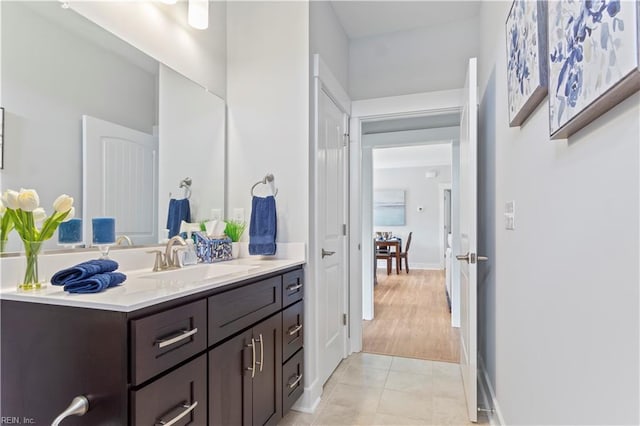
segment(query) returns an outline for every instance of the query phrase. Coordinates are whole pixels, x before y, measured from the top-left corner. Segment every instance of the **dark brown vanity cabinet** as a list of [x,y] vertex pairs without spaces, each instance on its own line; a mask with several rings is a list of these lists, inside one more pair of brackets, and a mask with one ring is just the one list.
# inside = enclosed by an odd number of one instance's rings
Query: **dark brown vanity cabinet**
[[302,346],[303,290],[303,271],[300,266],[216,288],[129,312],[2,300],[0,312],[2,328],[0,349],[1,371],[0,416],[24,420],[37,425],[50,425],[55,417],[64,410],[75,396],[82,395],[88,397],[90,409],[85,415],[67,417],[62,425],[143,425],[160,424],[189,425],[275,425],[302,394],[303,350]]
[[282,340],[281,313],[278,313],[216,347],[209,352],[209,413],[211,425],[275,425],[282,416],[281,398],[282,356],[281,348]]

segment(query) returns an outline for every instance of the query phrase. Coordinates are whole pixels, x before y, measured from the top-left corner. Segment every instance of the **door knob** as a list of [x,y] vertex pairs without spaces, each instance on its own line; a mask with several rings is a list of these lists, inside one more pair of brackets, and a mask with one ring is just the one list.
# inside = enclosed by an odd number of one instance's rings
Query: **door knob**
[[465,261],[468,263],[474,264],[478,261],[487,261],[489,257],[483,256],[478,256],[474,253],[467,253],[463,255],[456,255],[456,259],[460,261]]
[[335,254],[335,251],[328,251],[323,248],[322,251],[322,258],[325,258],[327,256],[331,256]]

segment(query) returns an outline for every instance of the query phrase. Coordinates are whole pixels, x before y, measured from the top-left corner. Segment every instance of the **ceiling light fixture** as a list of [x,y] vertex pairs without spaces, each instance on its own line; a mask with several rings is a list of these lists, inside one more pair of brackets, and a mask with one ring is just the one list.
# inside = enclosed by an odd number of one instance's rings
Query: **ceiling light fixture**
[[177,0],[160,0],[161,2],[169,5],[173,5],[176,4]]
[[188,22],[191,27],[202,30],[209,28],[208,27],[209,3],[208,0],[189,0],[188,5]]

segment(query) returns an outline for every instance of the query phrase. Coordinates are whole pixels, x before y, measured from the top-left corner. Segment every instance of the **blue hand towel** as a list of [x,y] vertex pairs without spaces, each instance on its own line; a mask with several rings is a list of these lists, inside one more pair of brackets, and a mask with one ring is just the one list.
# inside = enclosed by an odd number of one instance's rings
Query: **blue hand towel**
[[107,273],[100,273],[84,279],[75,281],[75,282],[65,285],[63,289],[70,293],[97,293],[120,284],[126,280],[126,275],[118,272],[109,272]]
[[118,263],[109,259],[94,259],[60,271],[54,274],[51,280],[52,285],[62,285],[74,283],[74,282],[85,279],[95,274],[104,273],[115,271],[118,267]]
[[170,201],[168,210],[167,227],[169,231],[168,237],[170,238],[179,234],[181,221],[191,222],[190,207],[189,199],[185,198],[180,200],[172,199]]
[[252,200],[252,207],[249,233],[250,237],[249,248],[250,255],[274,255],[276,252],[276,237],[277,225],[275,197],[271,196],[263,198],[254,196]]

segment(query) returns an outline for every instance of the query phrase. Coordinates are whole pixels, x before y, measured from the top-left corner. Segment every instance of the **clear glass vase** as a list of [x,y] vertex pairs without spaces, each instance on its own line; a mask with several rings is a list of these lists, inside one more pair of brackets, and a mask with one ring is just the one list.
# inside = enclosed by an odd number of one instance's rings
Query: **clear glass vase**
[[42,241],[23,241],[25,252],[25,269],[23,278],[18,286],[18,290],[29,291],[45,288],[45,284],[39,280],[38,265],[38,259],[43,243]]

